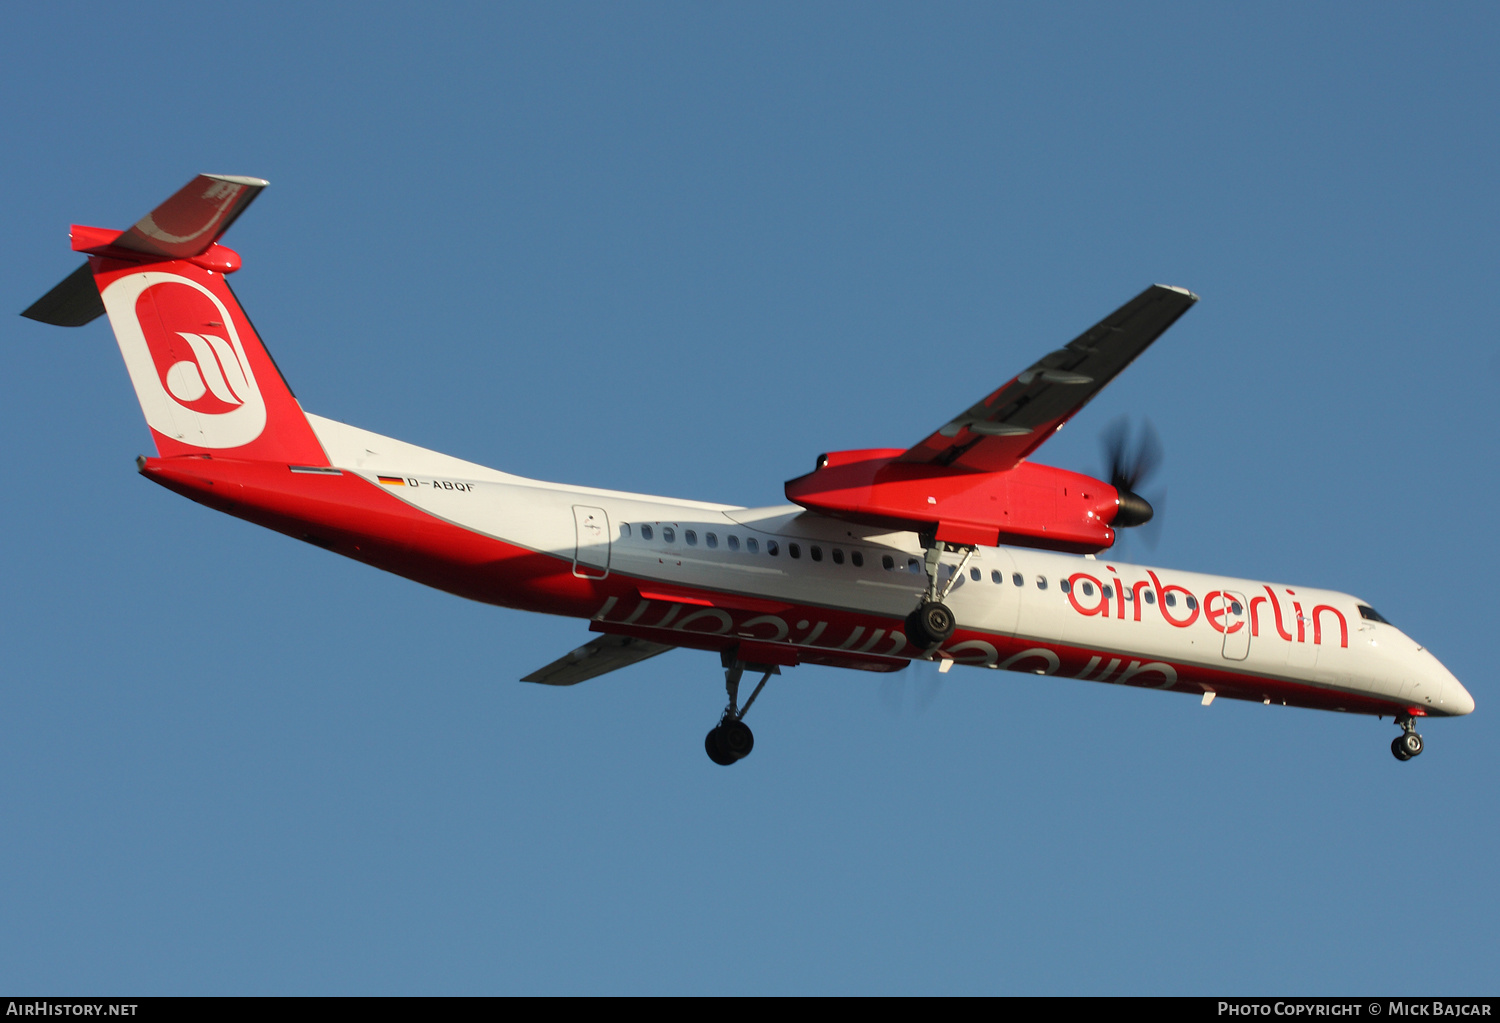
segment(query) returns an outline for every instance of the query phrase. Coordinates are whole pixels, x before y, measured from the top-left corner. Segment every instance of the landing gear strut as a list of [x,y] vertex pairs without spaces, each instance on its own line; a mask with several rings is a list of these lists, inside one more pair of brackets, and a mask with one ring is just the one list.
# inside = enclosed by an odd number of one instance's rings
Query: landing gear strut
[[1392,754],[1399,760],[1404,762],[1420,754],[1424,749],[1422,737],[1415,731],[1414,719],[1410,714],[1397,717],[1397,722],[1404,732],[1391,743]]
[[[728,704],[719,722],[705,737],[705,749],[708,756],[716,765],[729,766],[748,755],[753,751],[754,738],[750,728],[743,722],[743,718],[772,675],[779,674],[779,667],[775,665],[750,664],[739,660],[732,651],[725,651],[721,658],[724,667]],[[740,680],[746,668],[763,672],[763,676],[742,708],[737,706]]]
[[[924,535],[922,539],[926,552],[925,560],[928,579],[927,591],[917,608],[907,615],[905,621],[906,637],[914,646],[930,651],[939,646],[952,635],[956,627],[956,619],[952,612],[943,602],[956,583],[976,549],[973,545],[958,545],[938,541],[933,537]],[[940,592],[938,586],[941,557],[946,552],[957,552],[963,550],[963,557]]]

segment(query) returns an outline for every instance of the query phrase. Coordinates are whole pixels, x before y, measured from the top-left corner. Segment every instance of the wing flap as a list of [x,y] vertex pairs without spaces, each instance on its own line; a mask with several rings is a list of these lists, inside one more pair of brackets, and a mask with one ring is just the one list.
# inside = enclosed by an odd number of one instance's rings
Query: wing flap
[[574,650],[546,666],[524,677],[521,681],[558,686],[573,685],[656,656],[674,648],[673,646],[622,635],[604,635]]

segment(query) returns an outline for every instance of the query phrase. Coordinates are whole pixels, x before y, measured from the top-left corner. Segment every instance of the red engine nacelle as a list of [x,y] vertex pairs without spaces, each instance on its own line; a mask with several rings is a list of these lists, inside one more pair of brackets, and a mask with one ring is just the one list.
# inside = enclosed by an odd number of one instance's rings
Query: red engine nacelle
[[1110,547],[1116,538],[1112,523],[1120,507],[1116,489],[1090,476],[1023,461],[1003,472],[976,472],[926,464],[898,462],[901,449],[873,449],[822,454],[813,473],[786,482],[787,499],[807,508],[852,521],[895,529],[934,533],[939,541],[990,546],[1003,543],[1075,553],[1094,553]]

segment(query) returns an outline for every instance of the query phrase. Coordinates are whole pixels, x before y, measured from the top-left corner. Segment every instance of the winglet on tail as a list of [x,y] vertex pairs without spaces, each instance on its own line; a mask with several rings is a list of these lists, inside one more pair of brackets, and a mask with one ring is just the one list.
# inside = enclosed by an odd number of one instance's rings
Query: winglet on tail
[[302,465],[328,465],[328,461],[300,407],[223,276],[240,268],[239,256],[217,241],[268,183],[258,178],[201,174],[125,232],[73,225],[72,248],[90,255],[89,261],[21,314],[54,325],[80,326],[107,312],[146,419],[162,456],[214,454],[223,457],[278,461]]

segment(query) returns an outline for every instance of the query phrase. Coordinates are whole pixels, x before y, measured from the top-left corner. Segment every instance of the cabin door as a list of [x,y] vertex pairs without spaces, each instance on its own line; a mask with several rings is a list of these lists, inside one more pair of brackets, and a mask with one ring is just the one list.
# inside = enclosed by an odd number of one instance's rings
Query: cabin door
[[1222,621],[1225,631],[1223,649],[1223,656],[1227,659],[1239,661],[1247,659],[1251,640],[1251,633],[1248,617],[1248,602],[1243,594],[1224,590],[1221,598],[1224,605]]
[[585,506],[573,506],[576,535],[576,543],[573,575],[584,578],[604,578],[609,571],[611,538],[607,513],[601,508]]

